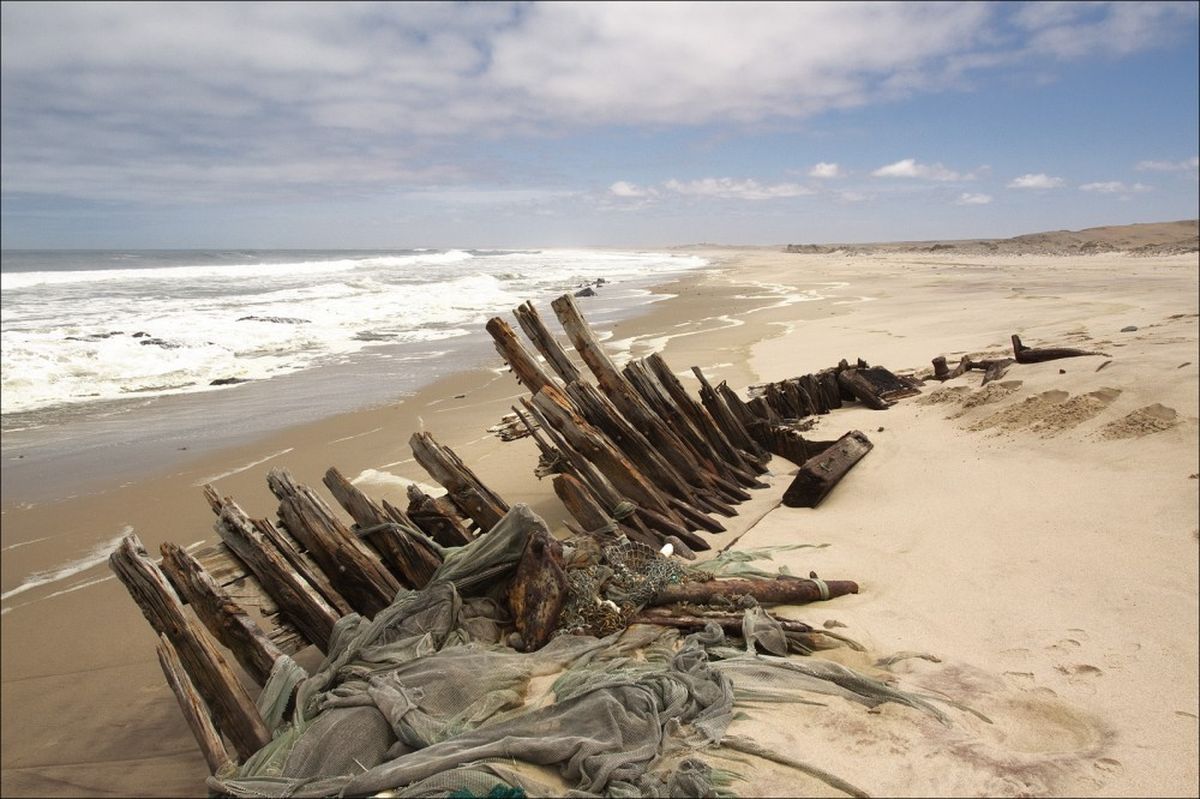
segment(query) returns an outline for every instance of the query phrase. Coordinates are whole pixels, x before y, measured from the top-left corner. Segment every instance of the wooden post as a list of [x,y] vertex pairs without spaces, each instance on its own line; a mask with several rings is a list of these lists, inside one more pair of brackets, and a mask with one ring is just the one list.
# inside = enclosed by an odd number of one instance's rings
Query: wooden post
[[369,618],[390,605],[401,587],[399,583],[373,553],[337,519],[325,502],[308,487],[297,483],[288,471],[274,467],[267,475],[268,486],[280,502],[279,511],[281,521],[288,530],[308,551],[336,589],[360,613]]
[[800,466],[810,459],[837,443],[836,441],[825,441],[807,440],[794,427],[759,423],[759,437],[763,442],[765,447],[774,455],[782,457]]
[[[580,524],[585,532],[592,533],[608,528],[616,523],[603,508],[583,483],[570,474],[558,474],[553,479],[553,486],[556,494],[570,513]],[[617,533],[613,530],[602,534],[607,538],[614,538]]]
[[110,567],[125,586],[147,620],[158,634],[166,636],[177,651],[181,662],[216,718],[220,728],[229,738],[243,761],[271,740],[271,736],[259,712],[207,631],[202,625],[187,616],[179,599],[160,568],[148,556],[139,538],[133,533],[124,538],[109,558]]
[[520,383],[532,393],[536,393],[541,387],[550,383],[551,379],[538,363],[536,359],[524,346],[507,323],[501,317],[493,317],[486,323],[486,329],[492,337],[497,351],[510,367]]
[[206,627],[235,657],[245,670],[258,685],[265,685],[276,660],[284,654],[238,604],[213,579],[194,558],[177,545],[164,541],[160,547],[163,559],[161,567],[173,585]]
[[761,464],[766,458],[767,454],[758,443],[751,438],[741,421],[726,404],[722,396],[717,394],[699,367],[693,366],[692,370],[701,384],[700,398],[703,404],[733,444],[749,453]]
[[[323,651],[327,651],[332,628],[339,618],[349,612],[348,604],[336,609],[284,556],[264,533],[264,529],[273,526],[265,523],[261,526],[250,520],[243,510],[229,498],[221,500],[211,486],[205,486],[205,492],[217,512],[218,520],[214,527],[224,543],[247,567],[296,628],[311,642]],[[328,589],[341,599],[330,585]]]
[[857,593],[859,588],[854,581],[818,581],[814,579],[792,578],[777,579],[716,579],[705,581],[690,581],[664,586],[647,604],[654,606],[681,603],[703,604],[720,597],[728,598],[745,595],[751,596],[762,604],[802,604]]
[[393,573],[406,588],[423,588],[442,561],[439,553],[432,549],[423,535],[412,530],[412,522],[404,516],[408,523],[399,522],[381,508],[342,475],[339,470],[331,467],[326,473],[323,481],[334,497],[351,516],[359,528],[377,530],[365,537],[383,557]]
[[544,325],[538,312],[531,302],[527,301],[513,311],[520,325],[535,347],[565,384],[581,379],[581,374],[577,367],[570,361],[565,351]]
[[709,441],[720,459],[735,469],[739,482],[749,487],[766,487],[752,475],[758,464],[731,443],[729,439],[704,406],[691,397],[660,354],[654,353],[647,357],[646,362],[679,410],[690,419]]
[[179,658],[177,651],[166,635],[160,633],[156,647],[159,662],[167,681],[179,704],[184,717],[198,744],[212,774],[226,770],[234,764],[214,723],[209,708],[200,695]]
[[672,432],[665,422],[650,409],[621,374],[600,344],[570,295],[563,295],[553,302],[552,306],[577,351],[596,376],[599,387],[631,424],[640,429],[689,484],[707,487],[711,485],[711,473],[702,466],[679,437]]
[[410,446],[417,461],[433,478],[447,490],[449,498],[460,511],[474,520],[482,532],[490,530],[509,511],[509,505],[482,483],[472,470],[468,468],[452,449],[437,442],[428,432],[413,433],[409,441]]
[[874,446],[860,431],[850,431],[837,440],[834,445],[803,464],[792,483],[784,493],[782,503],[789,507],[815,508],[845,475]]
[[608,479],[619,492],[641,506],[650,508],[669,518],[673,515],[659,491],[627,458],[614,447],[604,435],[581,417],[564,394],[550,386],[546,386],[535,395],[533,402],[545,419],[587,460],[594,464]]

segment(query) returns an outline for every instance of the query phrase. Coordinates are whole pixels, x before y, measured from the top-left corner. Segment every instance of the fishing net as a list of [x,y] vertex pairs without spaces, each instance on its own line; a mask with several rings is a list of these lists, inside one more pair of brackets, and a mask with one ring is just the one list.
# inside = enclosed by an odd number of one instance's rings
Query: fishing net
[[[757,607],[745,612],[743,646],[735,646],[715,623],[683,638],[674,629],[645,625],[624,626],[614,617],[609,634],[560,634],[537,652],[520,653],[500,643],[508,620],[485,588],[514,569],[527,537],[546,526],[524,506],[518,505],[485,536],[449,553],[431,584],[419,591],[400,591],[393,603],[370,621],[351,613],[336,624],[327,657],[312,677],[286,658],[278,661],[258,703],[273,726],[273,740],[232,773],[210,777],[209,787],[222,794],[242,797],[395,796],[411,797],[557,795],[588,797],[727,796],[732,775],[704,763],[703,753],[721,744],[737,704],[765,699],[799,701],[815,692],[869,704],[894,700],[946,718],[928,702],[831,662],[757,654],[754,646],[773,652],[779,625]],[[621,616],[645,603],[662,585],[690,578],[685,568],[648,547],[621,540],[604,549],[603,562],[567,572],[577,625],[609,630],[585,608],[611,603]],[[288,721],[284,710],[294,692],[294,709]]]

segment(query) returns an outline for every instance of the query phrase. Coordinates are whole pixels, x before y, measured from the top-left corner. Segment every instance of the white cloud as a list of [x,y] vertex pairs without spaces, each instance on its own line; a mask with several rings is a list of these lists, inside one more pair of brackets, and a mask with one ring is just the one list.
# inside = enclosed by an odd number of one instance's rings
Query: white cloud
[[1109,181],[1105,182],[1095,182],[1082,185],[1078,188],[1082,191],[1105,193],[1142,193],[1151,190],[1151,187],[1140,183],[1135,183],[1131,185],[1127,185],[1119,181]]
[[615,196],[625,198],[638,198],[645,197],[649,194],[648,190],[635,184],[625,181],[616,181],[609,188],[609,192]]
[[907,158],[874,170],[871,174],[876,177],[913,178],[919,178],[940,181],[961,181],[974,179],[975,175],[971,173],[961,173],[948,169],[940,163],[928,164],[921,163],[912,158]]
[[1156,46],[1195,29],[1197,13],[1196,3],[1166,2],[1124,2],[1102,3],[1062,2],[1040,3],[1024,3],[1013,16],[1014,21],[1029,31],[1030,37],[1025,49],[1031,54],[1043,54],[1065,60],[1097,54],[1126,55]]
[[954,203],[958,205],[983,205],[991,203],[993,199],[992,196],[981,193],[962,193]]
[[807,174],[811,177],[824,179],[841,177],[843,174],[838,163],[820,162],[812,167]]
[[710,177],[683,182],[673,179],[666,181],[663,185],[664,189],[678,194],[729,199],[760,200],[788,198],[813,194],[814,189],[795,183],[763,184],[751,179],[714,178]]
[[1007,188],[1020,189],[1050,189],[1060,187],[1064,185],[1064,180],[1059,177],[1052,177],[1042,173],[1029,173],[1014,179],[1007,184]]
[[1140,161],[1136,166],[1139,171],[1153,171],[1170,172],[1196,170],[1200,167],[1200,157],[1194,156],[1191,158],[1176,162],[1167,161],[1149,160]]

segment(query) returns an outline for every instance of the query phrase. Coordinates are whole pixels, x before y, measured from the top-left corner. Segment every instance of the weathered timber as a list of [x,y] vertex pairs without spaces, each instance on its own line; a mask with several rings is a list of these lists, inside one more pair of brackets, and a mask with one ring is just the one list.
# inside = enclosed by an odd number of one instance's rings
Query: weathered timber
[[[778,412],[770,403],[765,395],[754,398],[747,403],[747,407],[758,421],[764,421],[772,425],[779,425],[783,423],[783,419]],[[744,425],[750,434],[759,444],[763,443],[755,438],[755,422]]]
[[528,537],[522,556],[507,592],[509,608],[522,643],[522,651],[530,652],[539,649],[548,642],[555,629],[567,595],[567,581],[563,566],[562,545],[546,529],[535,529]]
[[556,494],[570,513],[580,524],[585,532],[607,538],[615,537],[618,526],[583,483],[570,474],[558,474],[553,479],[553,486]]
[[535,395],[533,402],[546,420],[587,460],[594,464],[620,493],[642,507],[652,509],[669,518],[674,516],[659,490],[598,430],[580,416],[563,393],[547,385]]
[[228,736],[240,758],[244,760],[271,740],[271,736],[255,705],[220,652],[214,640],[201,624],[187,616],[180,600],[160,568],[147,554],[139,538],[134,533],[123,538],[109,558],[110,567],[124,585],[153,629],[168,639],[177,651],[181,662],[216,719],[219,729]]
[[658,453],[653,445],[621,415],[612,403],[591,384],[577,382],[566,386],[566,392],[584,418],[607,436],[609,440],[637,466],[645,477],[662,490],[665,495],[673,496],[691,504],[695,503],[693,490],[671,464]]
[[[873,367],[857,368],[857,375],[867,383],[878,397],[885,401],[890,402],[903,398],[920,394],[920,389],[912,380],[896,375],[884,367],[878,365]],[[978,368],[972,361],[972,368]]]
[[595,375],[599,387],[626,419],[646,436],[689,484],[708,487],[712,473],[704,467],[688,447],[642,399],[618,370],[601,345],[570,295],[564,295],[553,302],[552,306],[575,348]]
[[826,369],[815,375],[824,403],[827,412],[842,407],[843,400],[842,393],[835,369]]
[[781,502],[788,507],[815,508],[845,475],[873,446],[864,434],[858,431],[850,431],[837,440],[833,446],[805,462],[784,494]]
[[205,492],[213,506],[218,518],[214,528],[224,542],[247,567],[293,625],[311,642],[324,652],[328,650],[329,639],[335,622],[350,609],[345,603],[345,612],[332,606],[313,584],[303,577],[264,533],[264,529],[273,526],[268,523],[261,525],[251,520],[239,506],[229,498],[221,499],[211,486],[205,486]]
[[200,695],[183,665],[175,648],[166,635],[160,633],[156,647],[159,662],[170,688],[175,695],[185,719],[195,738],[212,774],[228,770],[234,763],[227,750],[219,732],[215,726],[209,709]]
[[1016,362],[1013,358],[1002,358],[979,362],[979,365],[983,367],[985,373],[982,380],[981,385],[985,385],[1003,377],[1009,367]]
[[545,326],[538,312],[531,302],[527,301],[512,311],[521,327],[539,352],[559,377],[566,384],[580,379],[581,374],[577,367],[571,362],[566,352]]
[[405,521],[399,521],[386,512],[342,475],[336,468],[332,467],[325,474],[323,482],[337,501],[351,515],[360,531],[373,530],[363,536],[380,554],[394,575],[405,588],[423,588],[441,563],[441,555],[430,546],[428,539],[414,529],[414,523],[404,515]]
[[718,521],[713,519],[694,507],[674,497],[669,497],[668,501],[689,526],[713,533],[725,532],[726,528]]
[[753,460],[754,468],[761,472],[766,470],[762,465],[768,454],[750,435],[741,421],[728,406],[723,397],[714,390],[699,367],[693,365],[692,370],[701,384],[700,395],[702,404],[732,443],[748,453]]
[[809,440],[793,427],[785,425],[771,425],[765,422],[759,422],[755,429],[758,438],[773,455],[780,456],[800,466],[813,457],[823,452],[836,443],[836,441],[816,440]]
[[697,551],[708,551],[712,546],[702,537],[669,518],[649,508],[638,507],[636,515],[652,533],[662,534],[664,541],[674,538],[680,540],[692,550]]
[[646,358],[646,362],[679,410],[692,421],[695,426],[705,437],[714,449],[719,461],[726,463],[734,472],[741,484],[750,487],[766,487],[754,475],[757,463],[733,444],[705,407],[689,395],[678,378],[659,354],[653,353]]
[[934,368],[934,373],[933,378],[942,382],[959,377],[972,368],[973,363],[969,356],[964,355],[954,369],[949,369],[946,358],[942,356],[935,357],[932,361]]
[[510,510],[508,504],[483,484],[475,474],[449,447],[439,444],[429,433],[417,432],[412,435],[409,442],[416,461],[440,484],[446,488],[448,497],[461,512],[475,521],[483,533],[489,530]]
[[164,541],[161,546],[162,560],[161,568],[183,599],[190,605],[200,620],[216,639],[230,651],[254,681],[260,686],[265,685],[276,659],[285,655],[267,636],[255,621],[213,579],[197,561],[176,544]]
[[800,578],[783,578],[779,579],[716,579],[705,581],[690,581],[664,586],[647,604],[654,606],[681,603],[704,604],[719,598],[731,598],[745,595],[752,597],[762,604],[802,604],[859,592],[856,582],[839,580],[823,581]]
[[1014,357],[1017,363],[1024,364],[1037,363],[1066,358],[1096,355],[1108,357],[1106,353],[1069,348],[1031,348],[1024,345],[1017,334],[1013,334],[1011,338],[1013,347]]
[[299,543],[286,532],[267,519],[253,519],[249,522],[265,541],[270,542],[299,575],[326,601],[339,618],[352,612],[350,604],[333,586],[329,579],[308,553],[301,551]]
[[[631,619],[631,623],[637,623],[676,627],[682,629],[702,629],[709,623],[716,623],[726,631],[740,636],[743,631],[744,613],[706,611],[699,615],[673,612],[663,608],[654,608],[641,611]],[[778,622],[785,632],[804,633],[815,632],[812,627],[801,621],[770,616],[774,621]]]
[[493,317],[486,323],[486,329],[492,337],[497,351],[512,370],[518,381],[532,393],[536,393],[541,387],[550,383],[551,379],[545,372],[535,358],[525,347],[508,324],[500,317]]
[[382,563],[332,512],[328,505],[308,487],[297,483],[287,470],[274,468],[269,471],[267,479],[269,488],[279,501],[279,516],[284,527],[305,547],[336,589],[358,613],[370,618],[392,603],[401,586]]
[[[414,484],[407,486],[407,495],[409,503],[406,515],[421,529],[443,547],[452,547],[463,546],[475,539],[469,529],[467,520],[461,516],[451,501],[444,497],[433,498]],[[384,500],[385,510],[391,504]]]
[[857,368],[848,368],[839,372],[838,377],[839,384],[852,394],[863,405],[874,410],[886,410],[890,407],[889,403],[878,395],[869,381],[862,376]]

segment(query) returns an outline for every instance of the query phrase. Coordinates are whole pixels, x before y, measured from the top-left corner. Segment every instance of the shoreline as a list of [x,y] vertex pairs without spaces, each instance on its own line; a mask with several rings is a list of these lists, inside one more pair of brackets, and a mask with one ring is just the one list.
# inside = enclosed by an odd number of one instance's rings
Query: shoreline
[[[1104,372],[1068,362],[1023,367],[1005,407],[1055,389],[1075,395],[1117,385],[1123,392],[1087,418],[1050,436],[1030,425],[956,433],[953,425],[982,421],[1001,405],[981,404],[949,424],[941,412],[956,406],[905,401],[884,414],[855,409],[820,419],[816,438],[858,426],[877,447],[818,512],[773,509],[760,521],[748,509],[729,526],[734,534],[752,525],[744,544],[757,546],[799,540],[833,546],[778,557],[800,574],[814,568],[830,578],[863,576],[863,594],[799,612],[813,621],[837,617],[874,651],[936,647],[944,661],[1054,691],[1062,704],[1087,706],[1088,718],[1104,716],[1105,680],[1055,670],[1085,665],[1143,680],[1137,691],[1117,689],[1118,715],[1086,730],[1135,730],[1171,753],[1170,773],[1154,777],[1128,734],[1087,738],[1088,767],[1106,757],[1121,766],[1101,784],[1130,792],[1186,793],[1196,748],[1161,720],[1133,723],[1134,700],[1168,693],[1179,700],[1164,712],[1195,712],[1195,616],[1164,631],[1158,592],[1153,615],[1137,606],[1088,608],[1091,584],[1120,573],[1128,580],[1163,580],[1162,572],[1194,558],[1196,463],[1196,364],[1175,368],[1196,343],[1195,257],[988,258],[949,253],[835,257],[717,248],[688,250],[714,259],[713,265],[668,283],[673,296],[614,326],[605,346],[624,345],[637,357],[657,349],[680,372],[695,364],[742,392],[750,383],[786,378],[859,355],[897,371],[924,366],[933,355],[1002,348],[1011,331],[1052,345],[1093,338],[1119,356]],[[505,443],[486,432],[523,392],[494,356],[494,367],[450,375],[393,404],[321,419],[194,459],[180,469],[92,496],[21,509],[5,501],[3,524],[19,545],[4,552],[2,584],[7,593],[38,570],[53,569],[67,549],[105,542],[130,524],[152,551],[163,539],[186,545],[215,535],[198,487],[208,477],[255,516],[273,515],[275,506],[262,477],[272,465],[287,466],[300,482],[318,485],[325,468],[336,466],[374,498],[403,499],[402,479],[429,481],[408,453],[407,436],[423,428],[451,447],[506,500],[526,502],[555,529],[565,515],[547,482],[532,477],[537,450],[528,439]],[[3,617],[3,769],[5,795],[95,793],[188,794],[203,784],[204,765],[159,673],[148,629],[118,583],[100,565],[78,572],[78,589],[50,596],[70,584],[43,584],[15,595]],[[1112,504],[1148,496],[1164,463],[1182,483],[1156,502],[1154,541],[1165,557],[1144,554],[1104,571],[1102,558],[1121,557],[1121,541],[1105,541],[1087,561],[1089,572],[1064,578],[1080,595],[1052,593],[1063,608],[1040,622],[1047,648],[1074,628],[1090,632],[1074,660],[1051,654],[1007,655],[1039,609],[1035,564],[1011,558],[1000,542],[978,541],[971,511],[952,519],[955,504],[1020,491],[1026,501],[1052,502],[1058,479],[1080,491],[1059,510],[996,501],[986,523],[1033,531],[1013,539],[1027,549],[1053,533],[1064,536],[1049,553],[1072,562],[1083,532],[1044,529],[1046,517],[1068,525],[1071,511],[1106,529],[1137,523],[1133,511]],[[1088,437],[1146,403],[1152,388],[1157,402],[1175,409],[1180,420],[1143,438],[1096,440]],[[938,789],[905,772],[904,758],[859,742],[857,751],[885,757],[867,788],[888,793]],[[1016,587],[1011,603],[962,603],[973,585],[1002,577]],[[1170,595],[1196,605],[1195,565],[1169,581]],[[818,762],[840,764],[850,774],[855,747],[837,750],[841,737],[831,737]],[[1133,626],[1148,643],[1146,655],[1108,653]],[[901,678],[936,682],[946,669],[911,660]],[[913,725],[906,712],[886,708],[883,729],[897,736]],[[1189,649],[1191,659],[1164,665],[1158,646]],[[822,285],[844,293],[816,301],[802,292]],[[940,793],[980,790],[981,782],[962,779]],[[1123,341],[1116,331],[1127,323],[1145,329]],[[1024,720],[1042,732],[1055,727],[1032,715]],[[993,792],[1021,791],[1018,783],[994,783]],[[795,468],[776,460],[777,478]],[[1157,385],[1141,388],[1145,374],[1156,375]]]

